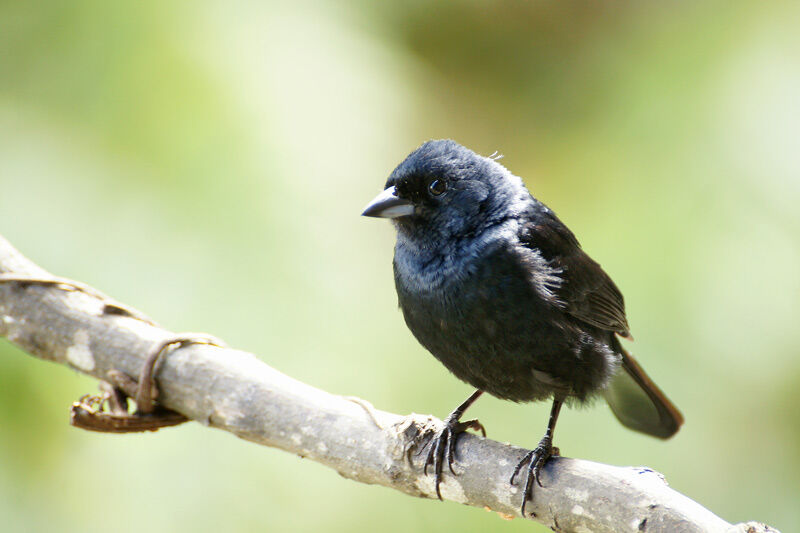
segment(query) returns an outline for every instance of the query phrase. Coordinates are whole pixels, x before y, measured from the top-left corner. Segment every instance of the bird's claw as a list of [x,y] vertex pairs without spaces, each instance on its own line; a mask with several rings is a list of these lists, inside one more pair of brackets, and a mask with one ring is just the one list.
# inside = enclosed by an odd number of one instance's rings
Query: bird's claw
[[469,429],[480,431],[485,438],[486,434],[485,428],[477,419],[461,422],[457,419],[448,417],[444,422],[444,426],[431,437],[426,447],[430,446],[429,450],[424,463],[423,472],[427,476],[427,469],[431,465],[435,479],[435,491],[438,498],[443,500],[440,490],[440,486],[442,479],[443,467],[445,462],[453,475],[457,475],[453,467],[455,460],[455,446],[458,435]]
[[559,449],[552,446],[552,439],[546,437],[542,439],[534,450],[528,452],[517,465],[509,481],[513,485],[516,477],[527,463],[526,476],[521,508],[521,513],[524,518],[527,501],[532,499],[533,491],[533,485],[534,479],[541,488],[542,486],[540,474],[541,470],[549,458],[559,454]]

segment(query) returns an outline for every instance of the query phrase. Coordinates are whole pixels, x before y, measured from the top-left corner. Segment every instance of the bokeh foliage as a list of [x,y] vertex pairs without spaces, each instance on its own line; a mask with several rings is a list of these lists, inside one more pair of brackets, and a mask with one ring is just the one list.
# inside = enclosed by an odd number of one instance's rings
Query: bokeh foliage
[[[396,164],[422,140],[449,136],[486,155],[500,149],[506,165],[561,216],[625,292],[636,355],[682,409],[688,422],[673,440],[663,443],[625,431],[603,406],[564,413],[556,440],[565,454],[615,464],[648,465],[664,473],[671,484],[732,522],[758,518],[786,531],[800,529],[800,328],[800,41],[798,4],[789,1],[627,2],[109,2],[0,2],[0,232],[45,269],[88,282],[176,330],[208,330],[294,377],[333,392],[364,397],[389,411],[445,414],[470,392],[415,343],[395,306],[390,264],[393,236],[390,226],[357,216]],[[69,428],[65,419],[69,402],[94,388],[94,381],[26,356],[0,341],[0,516],[7,531],[197,530],[354,531],[531,531],[538,527],[455,505],[419,500],[343,480],[323,467],[194,425],[133,437],[98,436]],[[545,429],[547,405],[515,405],[486,398],[473,408],[494,438],[532,446]]]

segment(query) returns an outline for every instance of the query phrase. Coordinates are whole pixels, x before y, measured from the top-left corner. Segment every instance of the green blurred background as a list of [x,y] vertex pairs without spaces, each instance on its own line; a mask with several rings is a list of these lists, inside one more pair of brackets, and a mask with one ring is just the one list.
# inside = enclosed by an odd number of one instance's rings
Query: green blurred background
[[[800,8],[797,2],[701,2],[330,2],[0,2],[0,232],[35,262],[56,274],[84,281],[145,312],[172,330],[209,331],[293,377],[332,392],[365,397],[384,410],[445,415],[470,392],[415,342],[397,310],[391,271],[393,231],[388,223],[358,217],[395,165],[425,139],[451,137],[485,155],[501,150],[504,164],[559,214],[623,290],[636,343],[631,349],[685,413],[686,426],[672,441],[661,442],[624,430],[603,404],[563,415],[556,440],[565,455],[622,465],[647,465],[664,473],[672,485],[731,522],[759,519],[788,532],[800,529],[800,150]],[[374,531],[540,531],[544,527],[449,503],[420,500],[346,480],[317,464],[192,424],[144,436],[102,436],[68,427],[67,406],[97,383],[66,368],[41,362],[0,340],[0,517],[3,531]],[[473,408],[493,438],[532,447],[545,429],[548,405],[516,405],[487,397]]]

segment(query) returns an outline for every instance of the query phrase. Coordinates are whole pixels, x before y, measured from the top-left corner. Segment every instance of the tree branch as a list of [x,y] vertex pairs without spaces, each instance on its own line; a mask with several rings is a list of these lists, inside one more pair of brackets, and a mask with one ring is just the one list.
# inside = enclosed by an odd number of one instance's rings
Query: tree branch
[[[441,420],[416,414],[402,416],[374,409],[367,401],[330,394],[284,375],[243,351],[199,344],[179,347],[168,354],[158,368],[159,403],[200,423],[228,431],[244,439],[294,453],[333,468],[343,476],[360,482],[385,486],[417,497],[435,498],[433,478],[422,474],[420,450],[427,432],[441,425]],[[34,356],[68,366],[105,381],[114,370],[136,378],[152,347],[174,335],[138,313],[129,311],[93,289],[11,280],[20,277],[54,279],[50,274],[28,260],[0,236],[0,334]],[[548,462],[543,472],[543,488],[537,487],[527,508],[534,513],[530,517],[557,531],[775,532],[766,525],[751,523],[732,526],[695,502],[668,487],[661,475],[647,468],[616,467],[557,456]],[[527,450],[465,433],[458,441],[458,476],[446,475],[440,488],[444,499],[490,509],[508,517],[519,516],[521,491],[508,481],[515,465]]]

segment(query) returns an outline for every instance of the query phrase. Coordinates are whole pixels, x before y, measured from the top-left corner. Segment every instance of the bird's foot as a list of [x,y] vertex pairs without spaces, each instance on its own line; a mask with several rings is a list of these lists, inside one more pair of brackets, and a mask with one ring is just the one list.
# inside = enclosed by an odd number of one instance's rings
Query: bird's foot
[[525,465],[527,464],[524,490],[521,508],[521,514],[525,518],[525,509],[528,500],[532,499],[534,480],[541,487],[543,487],[540,476],[540,471],[550,457],[559,455],[559,449],[552,446],[552,437],[548,435],[544,436],[535,449],[527,453],[517,465],[510,479],[510,484],[514,484],[515,479]]
[[453,465],[455,461],[455,446],[458,435],[469,429],[480,431],[485,438],[486,434],[485,427],[476,419],[462,422],[452,414],[444,420],[444,426],[433,434],[428,443],[430,448],[425,461],[423,471],[426,476],[428,466],[432,466],[435,479],[435,489],[437,497],[442,500],[440,489],[443,471],[443,466],[446,462],[452,474],[456,475]]

